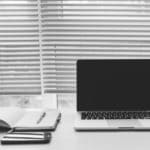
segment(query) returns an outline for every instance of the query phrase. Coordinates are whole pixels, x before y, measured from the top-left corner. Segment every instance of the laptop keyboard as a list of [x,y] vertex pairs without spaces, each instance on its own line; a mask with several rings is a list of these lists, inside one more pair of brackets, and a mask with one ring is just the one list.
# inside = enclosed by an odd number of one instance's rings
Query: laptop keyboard
[[104,111],[106,112],[82,112],[81,115],[81,119],[86,120],[101,119],[150,119],[150,112],[146,112],[146,111],[143,112],[139,111],[141,112],[135,111],[137,112],[127,111],[129,112],[121,111],[111,111],[113,112],[109,111],[108,112]]

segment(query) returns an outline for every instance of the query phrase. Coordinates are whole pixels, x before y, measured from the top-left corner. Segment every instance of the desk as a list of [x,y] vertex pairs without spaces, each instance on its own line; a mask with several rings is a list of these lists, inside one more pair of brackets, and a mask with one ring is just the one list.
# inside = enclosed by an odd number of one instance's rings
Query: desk
[[150,150],[150,132],[75,132],[73,128],[75,111],[71,109],[67,108],[62,110],[62,118],[60,124],[59,123],[57,130],[51,135],[53,136],[52,140],[50,144],[36,145],[30,145],[4,146],[0,146],[0,150]]

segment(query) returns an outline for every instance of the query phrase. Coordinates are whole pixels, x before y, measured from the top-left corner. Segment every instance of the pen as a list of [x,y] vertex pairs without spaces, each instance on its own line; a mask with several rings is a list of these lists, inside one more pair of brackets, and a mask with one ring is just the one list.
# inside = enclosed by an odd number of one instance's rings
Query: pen
[[44,111],[37,122],[38,125],[46,115],[46,111],[45,113]]

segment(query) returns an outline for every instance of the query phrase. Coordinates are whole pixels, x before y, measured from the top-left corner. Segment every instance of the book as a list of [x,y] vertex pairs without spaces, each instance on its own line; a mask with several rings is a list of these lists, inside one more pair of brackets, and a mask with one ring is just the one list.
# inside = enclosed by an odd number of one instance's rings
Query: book
[[58,122],[60,119],[60,114],[57,110],[49,109],[28,109],[16,107],[1,107],[0,110],[0,129],[4,129],[8,130],[12,129],[16,131],[48,131],[55,130],[56,127]]

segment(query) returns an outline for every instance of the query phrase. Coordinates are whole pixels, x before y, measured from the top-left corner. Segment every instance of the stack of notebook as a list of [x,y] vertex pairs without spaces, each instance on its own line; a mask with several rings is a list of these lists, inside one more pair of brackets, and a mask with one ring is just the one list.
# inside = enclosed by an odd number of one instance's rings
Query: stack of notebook
[[24,144],[29,143],[27,144],[34,143],[47,143],[50,141],[51,135],[49,131],[55,130],[58,122],[59,122],[60,118],[61,117],[59,112],[57,110],[49,109],[27,109],[15,107],[1,107],[0,110],[0,130],[3,131],[8,131],[8,134],[5,135],[1,141],[2,144]]

